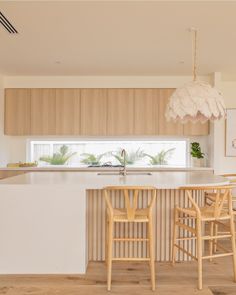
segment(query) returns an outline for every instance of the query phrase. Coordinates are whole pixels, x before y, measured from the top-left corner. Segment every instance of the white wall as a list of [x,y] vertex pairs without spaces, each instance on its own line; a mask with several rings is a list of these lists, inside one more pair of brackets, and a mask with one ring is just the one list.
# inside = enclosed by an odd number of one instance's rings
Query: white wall
[[[236,157],[226,157],[225,154],[225,122],[226,121],[222,120],[214,123],[214,169],[216,174],[232,173],[236,173]],[[236,81],[219,81],[216,86],[221,90],[225,100],[226,106],[226,108],[236,108]]]
[[[0,96],[0,145],[1,143],[0,152],[0,166],[4,166],[9,162],[26,161],[26,156],[27,138],[31,137],[13,136],[4,136],[4,95],[3,88],[60,88],[97,88],[95,87],[106,88],[176,88],[191,80],[192,76],[157,76],[159,77],[151,76],[138,77],[126,76],[109,76],[105,77],[97,76],[93,77],[89,76],[80,77],[70,76],[72,77],[64,76],[66,77],[60,76],[56,77],[48,76],[38,77],[40,76],[6,76],[1,79]],[[204,149],[202,150],[208,152],[208,137],[198,137],[196,138],[191,138],[190,141],[199,141]],[[202,76],[201,79],[205,81],[211,82],[213,76]],[[36,138],[40,140],[40,137]],[[41,138],[45,139],[46,137]]]

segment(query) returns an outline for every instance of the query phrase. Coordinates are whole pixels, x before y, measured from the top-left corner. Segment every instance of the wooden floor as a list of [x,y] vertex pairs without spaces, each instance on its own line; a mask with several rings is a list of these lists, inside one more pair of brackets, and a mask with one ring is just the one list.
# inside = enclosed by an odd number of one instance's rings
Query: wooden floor
[[[149,294],[168,295],[195,295],[199,294],[204,295],[236,295],[236,284],[232,280],[232,266],[230,258],[223,258],[211,262],[205,261],[204,266],[204,287],[203,291],[197,291],[196,288],[197,271],[195,262],[190,262],[178,263],[173,267],[167,263],[156,263],[156,275],[157,289],[154,293],[150,289],[150,278],[148,265],[141,263],[114,263],[112,289],[111,293],[115,294],[130,295],[145,295]],[[0,294],[15,295],[23,295],[27,294],[34,295],[89,295],[94,294],[98,295],[109,294],[106,290],[106,268],[103,262],[90,262],[88,268],[87,275],[62,275],[38,276],[27,275],[23,276],[3,275],[0,276]]]

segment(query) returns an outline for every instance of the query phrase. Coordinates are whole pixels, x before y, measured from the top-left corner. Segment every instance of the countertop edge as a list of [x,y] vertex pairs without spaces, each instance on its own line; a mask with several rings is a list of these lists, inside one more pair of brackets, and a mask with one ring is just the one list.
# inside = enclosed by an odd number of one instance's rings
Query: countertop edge
[[[52,166],[54,167],[18,167],[20,168],[14,167],[0,167],[0,171],[36,171],[34,172],[41,171],[71,171],[86,172],[107,171],[119,171],[120,169],[121,168],[111,167],[60,167],[62,166],[58,167]],[[215,170],[211,167],[127,167],[127,171],[212,171]]]

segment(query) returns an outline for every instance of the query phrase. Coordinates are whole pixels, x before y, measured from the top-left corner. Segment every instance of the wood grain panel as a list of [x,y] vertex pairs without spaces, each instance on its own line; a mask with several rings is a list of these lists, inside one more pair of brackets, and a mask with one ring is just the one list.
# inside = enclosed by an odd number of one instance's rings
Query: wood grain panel
[[0,173],[0,179],[8,178],[11,177],[19,175],[26,173],[27,173],[29,172],[25,171],[20,170],[22,171],[18,171],[12,170],[14,171],[10,170],[1,170]]
[[[154,228],[155,237],[154,242],[155,256],[157,261],[171,261],[172,246],[173,216],[173,210],[176,204],[182,207],[190,207],[189,202],[185,196],[183,191],[177,190],[158,190],[156,205],[153,212]],[[87,233],[88,261],[101,261],[105,260],[105,203],[102,195],[101,190],[87,190]],[[148,248],[146,242],[137,242],[133,244],[130,242],[117,242],[114,246],[113,253],[114,257],[122,256],[123,257],[148,257]],[[118,238],[122,237],[137,238],[145,237],[147,234],[147,227],[143,224],[139,224],[128,223],[124,224],[115,224],[115,236]],[[180,241],[183,246],[195,255],[196,253],[195,241],[191,240]],[[112,197],[113,206],[124,207],[124,198],[117,192]],[[145,191],[139,199],[138,204],[139,208],[147,205],[149,196]],[[193,191],[194,198],[201,207],[203,204],[203,196],[201,192]],[[182,261],[192,259],[180,251],[177,253],[177,260]],[[189,219],[185,221],[187,225],[194,224],[194,221]],[[184,234],[183,233],[180,229],[180,234]]]
[[59,135],[79,135],[80,133],[80,116],[81,118],[80,111],[80,90],[78,89],[56,89],[56,134]]
[[180,263],[173,267],[168,263],[156,264],[157,273],[156,278],[159,289],[155,292],[151,291],[149,286],[150,276],[150,272],[148,263],[127,262],[121,263],[114,263],[112,269],[112,291],[109,294],[105,286],[107,277],[107,265],[102,262],[89,262],[86,274],[40,274],[36,275],[28,274],[21,275],[7,274],[0,275],[0,285],[1,295],[27,295],[31,294],[36,295],[106,295],[110,294],[145,295],[206,295],[236,295],[236,289],[235,284],[232,279],[231,257],[227,257],[223,259],[219,259],[212,263],[204,262],[204,289],[200,291],[196,290],[197,274],[197,267],[196,262],[188,263]]
[[209,133],[209,122],[207,122],[203,124],[201,122],[193,123],[189,122],[185,124],[184,125],[184,135],[187,136],[197,136],[208,135]]
[[172,122],[167,122],[165,115],[166,107],[168,100],[174,89],[66,89],[6,89],[5,94],[5,134],[12,135],[72,135],[103,136],[107,135],[116,136],[141,135],[145,136],[152,135],[188,136],[209,135],[209,123],[202,124],[200,123],[194,124],[190,123],[184,124]]
[[56,135],[56,89],[48,89],[31,89],[31,135]]
[[158,90],[156,89],[135,89],[134,92],[134,134],[137,135],[154,135],[158,134],[158,101],[159,99],[158,94]]
[[4,133],[7,135],[29,135],[30,133],[30,89],[5,89],[5,104]]
[[81,89],[81,135],[106,135],[107,113],[107,89]]
[[108,108],[107,131],[107,135],[132,135],[134,132],[134,89],[107,89],[108,99]]
[[159,89],[159,135],[171,135],[175,136],[178,135],[183,135],[184,131],[183,130],[183,124],[179,123],[176,123],[170,120],[169,123],[165,117],[166,106],[168,102],[169,97],[170,97],[174,90],[175,89]]

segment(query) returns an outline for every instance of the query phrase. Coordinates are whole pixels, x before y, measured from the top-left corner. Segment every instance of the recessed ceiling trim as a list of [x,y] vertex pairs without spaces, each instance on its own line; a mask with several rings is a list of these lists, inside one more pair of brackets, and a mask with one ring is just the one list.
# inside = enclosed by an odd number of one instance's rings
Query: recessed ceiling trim
[[15,28],[5,16],[0,12],[0,22],[5,29],[11,34],[17,34],[18,32]]

